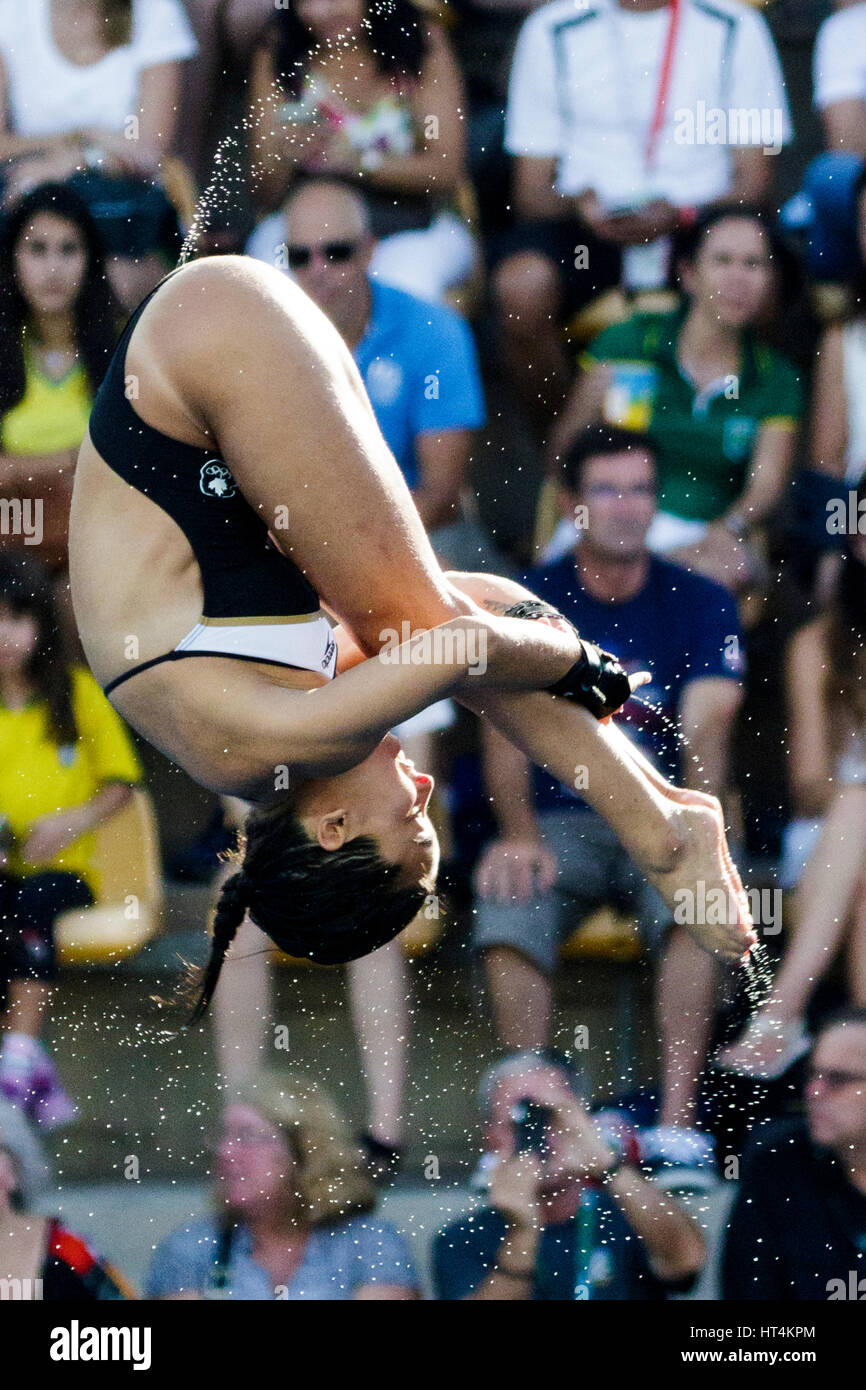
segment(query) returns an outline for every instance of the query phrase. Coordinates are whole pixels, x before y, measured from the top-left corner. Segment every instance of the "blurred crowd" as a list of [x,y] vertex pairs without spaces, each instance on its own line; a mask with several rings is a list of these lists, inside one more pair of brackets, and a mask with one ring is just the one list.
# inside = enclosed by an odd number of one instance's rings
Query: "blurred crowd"
[[[152,1298],[662,1299],[692,1290],[711,1259],[717,1298],[808,1300],[863,1297],[866,1226],[866,3],[720,0],[136,0],[0,0],[0,1008],[0,1226],[11,1235],[0,1278],[41,1279],[45,1298],[131,1298],[125,1277],[40,1206],[39,1135],[75,1121],[76,1107],[42,1038],[71,920],[115,932],[101,846],[108,827],[146,807],[151,764],[86,671],[69,602],[66,545],[75,463],[95,394],[126,316],[182,255],[248,254],[293,277],[342,333],[443,567],[513,574],[634,671],[653,675],[618,718],[667,776],[721,797],[760,938],[762,987],[698,949],[687,929],[706,902],[668,910],[579,792],[542,774],[498,735],[444,701],[397,731],[416,765],[434,770],[449,908],[424,911],[407,935],[346,970],[368,1095],[367,1127],[357,1136],[317,1079],[261,1070],[271,984],[260,932],[247,921],[216,999],[213,1040],[230,1103],[214,1120],[211,1209],[157,1246],[143,1293]],[[376,1211],[379,1191],[397,1180],[405,1144],[411,953],[440,952],[486,996],[501,1057],[479,1080],[477,1120],[484,1147],[473,1181],[474,1208],[434,1235],[423,1274],[403,1235]],[[630,1095],[591,1095],[577,1052],[555,1051],[556,984],[573,955],[638,962],[652,990],[657,1039],[652,1087]],[[176,874],[216,884],[240,809],[227,801],[174,865]],[[683,1193],[710,1193],[728,1180],[735,1193],[724,1231],[710,1241]]]

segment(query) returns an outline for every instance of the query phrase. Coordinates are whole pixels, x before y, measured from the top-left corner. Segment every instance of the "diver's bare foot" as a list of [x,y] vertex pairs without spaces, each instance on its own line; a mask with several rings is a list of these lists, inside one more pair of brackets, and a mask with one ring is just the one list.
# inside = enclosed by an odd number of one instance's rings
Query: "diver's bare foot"
[[669,783],[664,794],[671,800],[683,805],[702,805],[712,810],[720,828],[722,836],[722,858],[726,873],[739,901],[747,903],[744,887],[738,870],[731,856],[724,827],[724,818],[721,804],[717,798],[708,793],[688,788],[681,788]]
[[744,889],[728,849],[721,806],[715,799],[702,793],[688,793],[669,798],[677,803],[671,822],[679,842],[672,866],[667,870],[647,869],[647,875],[673,911],[675,923],[685,925],[702,949],[730,960],[738,960],[757,942]]
[[761,1011],[754,1015],[744,1031],[736,1041],[719,1051],[713,1059],[715,1065],[723,1069],[758,1079],[769,1080],[779,1077],[809,1048],[808,1038],[799,1020],[786,1022]]

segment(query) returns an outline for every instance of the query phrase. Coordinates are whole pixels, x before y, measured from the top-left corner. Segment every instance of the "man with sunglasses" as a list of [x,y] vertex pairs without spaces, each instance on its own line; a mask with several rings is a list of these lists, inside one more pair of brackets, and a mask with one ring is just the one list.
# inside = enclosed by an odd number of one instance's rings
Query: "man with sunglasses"
[[743,1159],[740,1186],[729,1223],[723,1258],[723,1295],[726,1300],[866,1301],[866,1006],[840,1010],[822,1023],[810,1054],[805,1081],[803,1118],[781,1120],[757,1132]]
[[315,179],[297,185],[282,210],[284,239],[274,250],[277,265],[286,269],[335,325],[352,352],[365,383],[380,429],[402,470],[440,562],[465,571],[502,568],[481,528],[461,515],[461,493],[468,470],[473,432],[484,423],[484,406],[476,348],[467,324],[450,308],[425,301],[379,281],[369,269],[376,245],[362,194],[332,179]]

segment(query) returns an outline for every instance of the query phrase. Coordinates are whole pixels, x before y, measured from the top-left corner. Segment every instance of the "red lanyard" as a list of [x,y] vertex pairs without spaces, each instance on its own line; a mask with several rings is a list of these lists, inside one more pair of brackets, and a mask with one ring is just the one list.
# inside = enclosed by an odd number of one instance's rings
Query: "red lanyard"
[[670,0],[670,18],[656,96],[654,113],[648,134],[645,150],[645,164],[648,169],[654,165],[657,151],[658,141],[663,127],[668,96],[671,84],[674,63],[676,44],[681,14],[681,0]]

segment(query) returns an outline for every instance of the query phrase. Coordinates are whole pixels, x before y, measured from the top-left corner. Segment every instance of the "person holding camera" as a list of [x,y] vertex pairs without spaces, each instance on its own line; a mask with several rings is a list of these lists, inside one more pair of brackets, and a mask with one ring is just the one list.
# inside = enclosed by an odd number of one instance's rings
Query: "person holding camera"
[[642,1176],[633,1137],[605,1135],[577,1094],[578,1077],[567,1059],[551,1050],[510,1055],[486,1070],[479,1087],[479,1106],[488,1148],[480,1170],[485,1176],[485,1202],[435,1235],[432,1253],[436,1296],[443,1300],[659,1300],[691,1289],[705,1265],[706,1250],[699,1228],[678,1202]]

